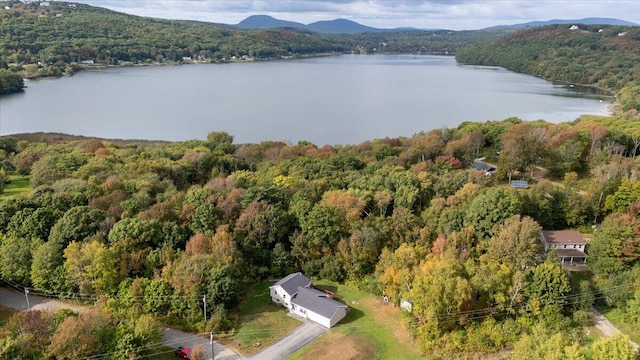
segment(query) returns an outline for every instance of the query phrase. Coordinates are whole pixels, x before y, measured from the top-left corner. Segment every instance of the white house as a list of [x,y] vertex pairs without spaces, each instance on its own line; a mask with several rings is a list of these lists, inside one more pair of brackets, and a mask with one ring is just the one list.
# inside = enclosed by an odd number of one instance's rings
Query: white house
[[298,271],[297,273],[293,273],[280,280],[270,287],[270,293],[272,301],[275,303],[281,304],[289,309],[291,300],[297,293],[299,287],[308,288],[306,287],[311,287],[311,281]]
[[571,30],[579,30],[579,27],[577,25],[573,25],[568,29]]
[[332,299],[332,295],[327,293],[313,288],[310,280],[301,273],[297,272],[291,274],[280,280],[270,287],[270,295],[273,302],[288,308],[290,313],[315,322],[329,329],[345,317],[348,311],[348,306]]
[[331,299],[327,293],[311,288],[307,288],[299,287],[297,293],[291,302],[291,306],[290,311],[296,315],[315,322],[327,328],[331,328],[335,325],[347,315],[348,309],[347,305]]
[[572,264],[578,263],[581,264],[586,264],[587,254],[585,253],[586,245],[586,241],[578,231],[561,230],[563,231],[541,231],[541,240],[546,251],[552,248],[557,250],[563,264],[567,263]]

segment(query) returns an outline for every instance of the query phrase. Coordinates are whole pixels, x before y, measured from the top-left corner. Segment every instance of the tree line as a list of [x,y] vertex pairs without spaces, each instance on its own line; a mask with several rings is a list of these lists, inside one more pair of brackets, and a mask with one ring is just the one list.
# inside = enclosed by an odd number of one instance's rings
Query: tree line
[[637,60],[640,49],[640,31],[637,27],[602,25],[577,25],[577,29],[571,29],[568,24],[538,27],[520,31],[495,40],[467,47],[457,52],[456,59],[464,63],[501,66],[511,70],[571,84],[579,84],[597,87],[617,93],[622,111],[628,111],[630,116],[635,116],[640,105],[639,89],[640,79],[637,69]]
[[[129,343],[119,345],[100,338],[109,349],[134,348],[136,330],[131,327],[139,317],[201,331],[233,331],[244,284],[303,270],[307,276],[331,279],[389,298],[396,305],[404,298],[414,304],[408,323],[424,355],[445,356],[473,352],[490,353],[512,346],[521,357],[545,357],[531,343],[547,338],[542,351],[561,351],[578,359],[591,356],[578,329],[591,323],[590,305],[607,300],[636,322],[640,241],[637,235],[640,188],[636,177],[639,124],[618,118],[585,117],[570,123],[523,122],[516,118],[482,123],[467,122],[456,128],[422,132],[411,137],[376,139],[356,145],[318,146],[304,141],[296,144],[268,141],[257,144],[233,144],[233,135],[212,131],[207,139],[165,144],[117,144],[104,140],[48,142],[2,138],[3,167],[7,173],[29,175],[32,191],[0,202],[0,278],[60,297],[97,299],[102,311],[94,318],[65,316],[48,324],[46,342],[39,336],[23,336],[30,320],[18,317],[5,331],[0,348],[18,357],[57,357],[55,335],[82,320],[97,327],[121,322]],[[593,281],[572,278],[563,270],[555,253],[543,254],[538,237],[541,229],[554,229],[576,228],[592,234],[588,260],[595,274]],[[480,155],[498,166],[497,174],[489,176],[468,166]],[[512,189],[506,182],[509,177],[532,181],[529,189]],[[538,166],[546,167],[548,180],[529,179]],[[104,348],[87,346],[77,357],[89,356]],[[203,294],[207,303],[207,323],[203,319]]]
[[1,69],[0,70],[0,95],[18,92],[24,88],[24,82],[22,76],[18,74]]
[[173,21],[128,15],[89,5],[56,1],[47,6],[41,6],[36,2],[26,4],[16,1],[0,2],[11,8],[0,12],[0,66],[25,78],[70,75],[86,66],[83,62],[101,66],[144,63],[178,63],[186,61],[226,62],[245,57],[256,59],[288,58],[331,53],[453,53],[462,46],[492,39],[500,35],[504,31],[404,31],[364,34],[322,34],[293,29],[245,30],[226,25],[191,21]]

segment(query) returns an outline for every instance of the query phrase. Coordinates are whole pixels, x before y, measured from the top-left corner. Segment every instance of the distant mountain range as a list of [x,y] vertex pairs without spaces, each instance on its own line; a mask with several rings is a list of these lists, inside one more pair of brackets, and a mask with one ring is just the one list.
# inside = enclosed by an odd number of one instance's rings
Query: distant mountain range
[[254,15],[245,19],[235,26],[243,29],[258,29],[281,28],[292,28],[322,33],[339,33],[346,34],[370,32],[377,32],[390,31],[386,29],[380,29],[366,26],[350,20],[342,19],[338,19],[326,21],[319,21],[306,25],[301,23],[276,19],[267,15]]
[[[267,15],[252,15],[235,25],[237,28],[248,29],[292,28],[297,29],[321,33],[347,34],[360,33],[364,33],[417,30],[428,30],[426,29],[406,28],[384,29],[366,26],[350,20],[344,19],[339,19],[315,22],[307,25],[298,22],[288,21],[277,19]],[[509,25],[499,25],[490,27],[486,29],[511,29],[533,27],[557,24],[598,24],[609,25],[638,26],[638,24],[632,22],[611,18],[584,18],[582,19],[556,19],[545,21],[538,21]]]
[[533,27],[537,27],[541,26],[563,24],[598,24],[607,25],[630,26],[638,26],[638,24],[631,22],[613,18],[592,18],[572,19],[554,19],[546,21],[536,21],[524,23],[515,24],[511,25],[501,25],[493,26],[486,29],[490,29],[521,28]]

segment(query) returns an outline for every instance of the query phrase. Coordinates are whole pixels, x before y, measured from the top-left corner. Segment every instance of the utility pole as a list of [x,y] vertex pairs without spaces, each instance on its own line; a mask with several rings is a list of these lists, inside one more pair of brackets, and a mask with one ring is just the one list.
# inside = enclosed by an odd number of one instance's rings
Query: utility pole
[[29,290],[26,286],[24,289],[26,300],[27,306],[27,310],[30,310],[29,297],[28,299]]
[[213,334],[214,333],[210,332],[210,337],[211,353],[212,355],[211,360],[215,360],[214,345],[213,338]]
[[204,312],[203,310],[204,315],[205,327],[206,325],[207,320],[206,303],[206,293],[205,295],[204,293],[203,298]]

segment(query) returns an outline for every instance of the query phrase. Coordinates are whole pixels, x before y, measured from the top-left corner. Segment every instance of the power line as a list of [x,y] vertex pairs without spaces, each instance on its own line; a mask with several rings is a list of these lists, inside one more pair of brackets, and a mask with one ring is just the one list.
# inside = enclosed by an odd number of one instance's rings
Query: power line
[[[496,317],[518,315],[513,312],[520,310],[529,313],[531,309],[526,309],[527,303],[519,302],[507,308],[499,308],[494,306],[476,309],[436,314],[426,316],[423,320],[435,320],[440,324],[456,323],[461,321],[470,322],[492,317]],[[573,293],[540,302],[541,306],[552,303],[564,306],[570,306],[580,301],[586,296],[593,296],[592,300],[598,300],[608,297],[608,294],[625,293],[637,285],[633,282],[629,282],[582,293]],[[201,340],[204,344],[207,340],[202,336],[210,334],[195,334],[165,342],[147,344],[136,348],[120,350],[112,352],[93,355],[85,359],[92,360],[104,359],[110,356],[124,353],[128,351],[151,351],[162,347],[176,345],[187,340]],[[346,324],[342,326],[351,333],[363,333],[385,329],[381,325],[397,323],[397,320],[382,321],[373,320],[368,322],[360,322],[356,324]],[[62,295],[53,293],[47,294],[32,292],[30,294],[51,298],[67,299],[67,296],[88,299],[98,299],[99,296],[89,294],[69,293]],[[177,295],[170,296],[152,296],[147,299],[180,299],[184,301],[202,299],[199,295],[188,297]],[[242,333],[246,335],[260,335],[272,333],[270,329],[258,329]],[[11,287],[18,291],[28,289],[19,283],[3,280]],[[145,295],[132,297],[141,300],[145,299]],[[151,357],[157,354],[142,355],[141,358]],[[218,336],[232,335],[229,333],[218,333]]]

